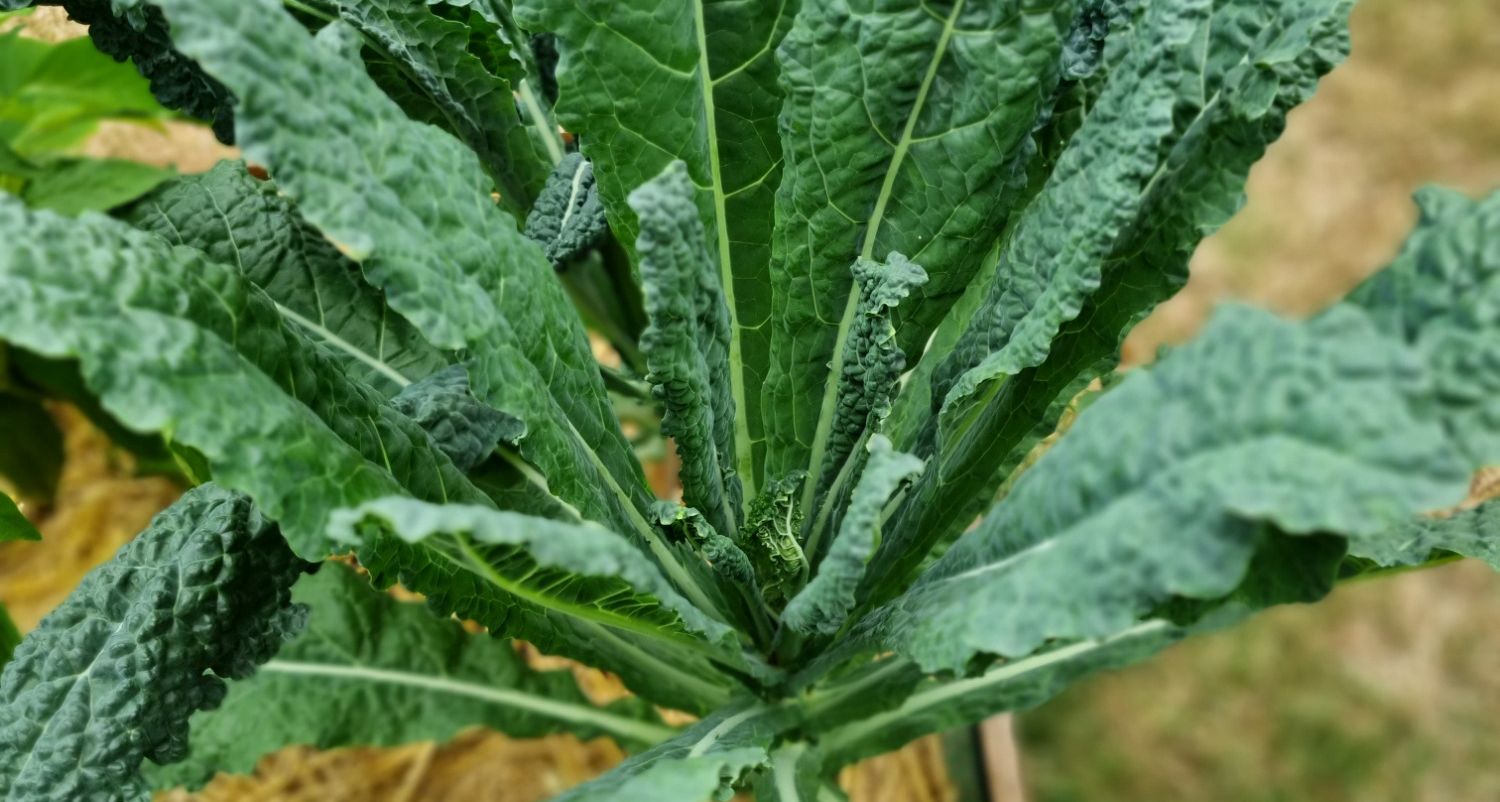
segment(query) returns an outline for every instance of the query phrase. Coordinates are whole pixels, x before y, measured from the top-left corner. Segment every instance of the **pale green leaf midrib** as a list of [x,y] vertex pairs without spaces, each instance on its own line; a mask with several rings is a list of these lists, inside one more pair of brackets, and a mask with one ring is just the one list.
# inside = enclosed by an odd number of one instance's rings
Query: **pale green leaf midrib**
[[742,341],[738,309],[736,304],[731,251],[727,222],[727,202],[724,190],[717,133],[714,82],[710,72],[703,0],[694,0],[694,14],[698,53],[698,82],[702,98],[709,157],[721,290],[730,316],[729,371],[732,397],[735,407],[735,462],[746,500],[754,498],[757,490],[742,355]]
[[[928,94],[947,51],[966,0],[956,0],[936,43],[933,54],[908,116],[901,136],[895,146],[867,226],[859,257],[871,260],[886,209],[924,107]],[[852,286],[834,340],[829,371],[809,459],[808,478],[803,490],[802,510],[811,510],[814,504],[837,403],[839,379],[843,368],[845,344],[858,309],[861,293],[857,283]]]
[[1082,641],[1047,652],[1005,663],[979,676],[936,685],[909,696],[903,704],[896,708],[833,730],[823,737],[820,743],[831,752],[839,752],[886,727],[926,709],[972,692],[1011,681],[1061,662],[1077,658],[1121,642],[1162,632],[1171,626],[1167,621],[1151,620],[1131,627],[1106,638]]
[[472,569],[491,584],[507,593],[544,609],[551,610],[578,620],[586,621],[656,639],[695,651],[711,658],[722,656],[708,644],[684,631],[668,630],[658,626],[645,624],[632,618],[592,605],[580,604],[563,600],[533,589],[502,575],[479,554],[468,539],[460,535],[453,537],[454,541]]
[[440,693],[471,698],[531,712],[561,721],[592,726],[635,741],[655,744],[673,737],[677,732],[671,728],[623,717],[592,707],[545,698],[509,689],[492,687],[446,677],[437,677],[354,664],[344,665],[291,660],[274,659],[261,667],[262,671],[274,674],[308,676],[409,687]]

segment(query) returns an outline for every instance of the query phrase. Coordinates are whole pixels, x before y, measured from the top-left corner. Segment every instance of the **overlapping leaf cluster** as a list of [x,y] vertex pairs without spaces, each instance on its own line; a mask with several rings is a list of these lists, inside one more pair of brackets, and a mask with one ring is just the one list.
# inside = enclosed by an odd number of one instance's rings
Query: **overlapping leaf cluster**
[[[1494,506],[1452,513],[1474,469],[1500,460],[1500,194],[1480,201],[1434,189],[1419,196],[1423,218],[1400,256],[1344,302],[1300,323],[1239,306],[1221,310],[1199,339],[1096,393],[1045,454],[1036,450],[1090,384],[1110,373],[1127,329],[1182,284],[1193,247],[1237,208],[1248,169],[1347,49],[1348,0],[760,0],[756,3],[502,0],[123,0],[93,10],[176,89],[206,88],[264,181],[237,161],[173,181],[115,215],[69,218],[0,200],[0,333],[12,374],[86,404],[203,484],[23,643],[0,682],[0,740],[0,800],[139,799],[150,789],[244,769],[279,744],[399,744],[483,724],[522,738],[550,731],[613,737],[640,753],[566,800],[838,799],[837,769],[926,733],[1041,702],[1086,673],[1143,659],[1180,639],[1277,604],[1318,600],[1343,578],[1464,555],[1498,560]],[[453,618],[619,674],[639,700],[598,707],[565,674],[534,671],[507,643],[472,634]],[[657,499],[636,456],[658,431],[672,440],[682,497]],[[307,563],[352,551],[363,573],[332,564],[287,590]],[[5,506],[0,539],[36,537],[18,510]],[[647,703],[699,716],[689,728],[667,727]],[[379,592],[396,583],[425,596],[426,611]],[[190,705],[141,705],[167,694]]]

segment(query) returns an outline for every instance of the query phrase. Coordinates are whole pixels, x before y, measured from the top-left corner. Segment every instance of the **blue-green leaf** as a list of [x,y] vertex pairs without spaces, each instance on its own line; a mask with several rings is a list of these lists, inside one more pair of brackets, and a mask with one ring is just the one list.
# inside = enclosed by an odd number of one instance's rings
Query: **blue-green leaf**
[[549,261],[560,270],[587,252],[608,230],[592,164],[578,152],[564,157],[553,170],[527,217],[524,234],[543,246]]

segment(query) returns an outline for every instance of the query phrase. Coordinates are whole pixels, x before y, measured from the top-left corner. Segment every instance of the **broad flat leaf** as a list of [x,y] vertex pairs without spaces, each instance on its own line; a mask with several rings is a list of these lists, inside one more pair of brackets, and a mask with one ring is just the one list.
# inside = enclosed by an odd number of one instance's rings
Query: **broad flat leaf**
[[[0,391],[0,431],[4,432],[6,446],[0,452],[0,478],[11,484],[22,498],[48,503],[53,499],[61,472],[64,456],[62,434],[53,418],[39,402]],[[0,366],[6,361],[6,355],[0,353]],[[1,384],[6,378],[0,377]]]
[[224,700],[226,680],[248,676],[302,626],[303,611],[290,603],[291,585],[309,567],[286,548],[275,526],[261,516],[244,497],[208,483],[188,492],[109,562],[89,573],[64,603],[23,641],[0,678],[0,799],[65,802],[150,799],[140,768],[144,759],[166,764],[186,757],[189,716]]
[[391,400],[392,407],[419,425],[462,473],[468,473],[487,459],[501,442],[513,443],[525,434],[524,425],[515,419],[491,408],[473,396],[469,389],[467,372],[463,365],[455,365],[444,369],[404,389]]
[[1351,542],[1351,554],[1385,566],[1401,566],[1420,565],[1445,552],[1478,559],[1500,571],[1500,502],[1491,501],[1474,508],[1443,517],[1421,517],[1392,527],[1380,537]]
[[9,616],[3,605],[0,605],[0,669],[4,668],[11,658],[15,649],[22,639],[16,626]]
[[852,290],[851,267],[859,257],[883,262],[896,251],[925,268],[930,280],[902,317],[900,343],[904,349],[916,350],[969,281],[1000,232],[1016,162],[1056,80],[1062,40],[1069,27],[1072,4],[1055,0],[1018,4],[956,0],[828,0],[804,4],[779,53],[786,101],[780,125],[785,152],[784,176],[776,200],[771,358],[763,399],[769,443],[768,477],[806,468],[815,480],[823,474],[836,401],[830,376],[841,375],[844,345],[861,304]]
[[768,766],[763,770],[755,785],[757,802],[818,802],[825,779],[824,767],[820,752],[810,744],[803,742],[788,742],[780,745],[771,752]]
[[1449,190],[1429,188],[1416,195],[1422,218],[1394,262],[1353,292],[1348,300],[1369,310],[1383,332],[1414,347],[1435,372],[1439,385],[1437,400],[1457,444],[1479,464],[1500,464],[1500,191],[1479,202]]
[[206,173],[180,177],[126,210],[122,216],[137,227],[157,234],[172,243],[195,247],[220,264],[233,265],[275,301],[286,316],[342,359],[347,372],[390,394],[436,372],[449,364],[445,354],[427,343],[416,329],[388,308],[379,291],[364,283],[357,264],[344,257],[300,217],[289,199],[277,192],[276,184],[253,179],[242,162],[224,161]]
[[914,456],[894,451],[889,440],[882,435],[876,435],[869,441],[869,455],[827,556],[819,563],[815,577],[787,606],[782,617],[783,624],[804,635],[833,635],[842,628],[856,603],[856,593],[864,574],[866,565],[881,539],[881,520],[883,509],[894,492],[921,472],[924,463]]
[[742,701],[726,707],[671,740],[628,760],[599,778],[556,797],[552,802],[698,802],[709,799],[729,799],[729,785],[743,774],[766,763],[772,740],[790,723],[785,710],[751,701]]
[[411,117],[447,129],[472,149],[497,185],[503,206],[520,216],[529,209],[551,166],[533,147],[531,138],[517,111],[511,82],[494,72],[470,49],[471,29],[467,24],[438,15],[424,3],[402,0],[317,0],[316,5],[334,9],[339,17],[363,34],[364,45],[379,54],[371,63],[371,73]]
[[30,176],[20,197],[30,206],[73,216],[86,211],[107,211],[135,200],[173,177],[174,171],[123,160],[109,159],[68,159],[47,166]]
[[673,161],[682,159],[697,190],[696,205],[709,239],[734,328],[729,348],[730,382],[736,410],[736,469],[750,497],[757,492],[764,436],[759,391],[766,377],[770,339],[771,286],[769,269],[774,190],[782,173],[777,121],[783,100],[776,88],[776,47],[790,26],[798,0],[770,0],[749,3],[714,0],[522,0],[516,3],[516,18],[528,31],[555,32],[560,61],[555,72],[561,95],[556,111],[562,125],[579,136],[583,153],[593,162],[610,226],[620,242],[632,248],[640,231],[627,194],[656,176]]
[[731,323],[718,276],[694,202],[695,191],[683,161],[670,164],[662,174],[633,191],[628,199],[639,220],[640,232],[636,245],[640,258],[640,272],[649,324],[640,341],[653,394],[663,403],[662,432],[674,439],[682,464],[680,475],[685,503],[699,510],[720,534],[735,539],[740,525],[743,489],[735,470],[735,401],[729,379]]
[[56,156],[81,144],[104,119],[123,118],[150,121],[168,114],[152,96],[147,83],[131,65],[119,63],[99,51],[87,37],[49,43],[23,36],[19,28],[0,35],[0,62],[6,63],[6,75],[0,78],[0,140],[18,153],[38,158]]
[[40,540],[41,536],[34,526],[19,509],[16,503],[10,496],[0,491],[0,543],[11,541],[25,540],[32,541]]
[[[372,82],[358,74],[352,30],[337,24],[322,29],[316,42],[273,0],[163,0],[178,45],[243,97],[235,112],[242,146],[251,158],[267,165],[305,218],[360,264],[366,277],[437,347],[472,350],[471,383],[478,397],[525,422],[529,433],[520,448],[557,494],[592,518],[638,536],[687,590],[686,572],[657,540],[643,514],[651,502],[639,468],[615,420],[581,325],[539,247],[521,235],[511,217],[494,206],[478,159],[458,141],[411,120]],[[267,62],[280,65],[274,73],[262,68]]]
[[[211,123],[220,140],[229,144],[234,140],[233,98],[229,90],[172,47],[166,21],[158,10],[140,0],[62,0],[61,4],[72,20],[88,26],[89,34],[98,50],[120,61],[130,60],[139,72],[150,81],[150,90],[162,105]],[[11,9],[30,5],[29,0],[0,0],[0,9]]]
[[1125,381],[1086,410],[1066,436],[1023,477],[974,532],[960,539],[910,590],[867,623],[884,643],[929,669],[959,670],[976,652],[1020,657],[1048,640],[1103,637],[1122,629],[1168,595],[1210,599],[1225,595],[1239,583],[1254,552],[1259,523],[1268,522],[1289,534],[1336,533],[1358,543],[1423,510],[1445,507],[1463,497],[1470,470],[1428,413],[1435,386],[1415,354],[1379,335],[1366,315],[1353,307],[1338,307],[1306,324],[1288,323],[1246,308],[1227,307],[1197,341]]
[[569,671],[534,671],[509,641],[468,633],[458,622],[438,618],[418,604],[404,603],[374,589],[354,571],[329,563],[317,575],[299,581],[291,598],[311,610],[307,628],[252,677],[231,684],[223,705],[193,717],[189,760],[147,772],[153,787],[200,786],[217,772],[249,773],[260,758],[291,743],[321,749],[354,746],[390,746],[419,741],[447,741],[466,727],[483,726],[523,739],[565,730],[583,739],[609,735],[628,745],[649,745],[673,737],[675,731],[655,721],[649,707],[633,699],[602,709],[589,703]]
[[561,270],[586,253],[609,229],[599,197],[592,164],[578,152],[567,155],[554,169],[528,215],[524,231],[525,235],[541,244],[554,268]]
[[886,599],[907,582],[931,547],[961,533],[1032,446],[1052,431],[1072,397],[1115,364],[1123,334],[1153,306],[1180,288],[1193,248],[1238,208],[1248,168],[1283,129],[1286,113],[1314,91],[1317,80],[1347,53],[1347,0],[1278,0],[1272,4],[1243,0],[1192,0],[1144,5],[1134,26],[1112,33],[1103,59],[1112,66],[1080,129],[1071,136],[1046,184],[1009,230],[989,295],[933,378],[932,403],[942,405],[941,421],[911,446],[939,454],[893,520],[893,536],[876,558],[874,595]]

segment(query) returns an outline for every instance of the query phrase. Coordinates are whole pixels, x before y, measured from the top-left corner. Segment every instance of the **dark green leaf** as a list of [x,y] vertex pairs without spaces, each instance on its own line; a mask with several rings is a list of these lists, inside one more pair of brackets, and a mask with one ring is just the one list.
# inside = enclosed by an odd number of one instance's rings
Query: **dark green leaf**
[[24,540],[34,541],[42,539],[35,527],[18,508],[16,502],[4,493],[0,491],[0,543],[11,541]]
[[469,389],[467,372],[463,365],[454,365],[405,388],[391,400],[392,407],[419,425],[461,472],[468,473],[490,456],[500,442],[514,444],[525,434],[525,426],[515,419],[491,408],[473,396]]
[[770,252],[774,192],[782,171],[777,121],[783,102],[776,85],[776,49],[796,13],[797,1],[661,3],[651,0],[522,0],[516,4],[517,19],[531,32],[556,32],[559,121],[579,136],[582,149],[596,167],[599,190],[613,232],[622,244],[633,247],[640,229],[626,196],[678,159],[685,162],[730,312],[733,334],[729,346],[730,384],[736,410],[736,469],[749,497],[756,494],[764,436],[759,395],[768,363],[771,301]]
[[637,247],[649,326],[642,335],[641,348],[646,357],[653,394],[663,402],[662,432],[674,439],[682,464],[680,476],[686,503],[701,511],[719,533],[734,539],[739,531],[743,488],[735,470],[735,399],[729,382],[731,323],[718,275],[706,245],[702,223],[694,206],[694,189],[683,161],[670,164],[662,174],[630,193],[629,201],[641,224]]
[[609,735],[628,745],[650,745],[674,736],[643,703],[631,699],[604,709],[592,706],[569,671],[534,671],[509,641],[468,633],[458,622],[441,619],[416,604],[404,603],[371,588],[356,572],[332,563],[295,586],[292,599],[311,608],[307,629],[250,678],[233,683],[221,707],[193,717],[190,760],[147,773],[153,787],[200,786],[217,772],[248,773],[260,757],[292,743],[319,749],[354,746],[390,746],[425,740],[446,741],[469,726],[485,726],[515,737],[535,737],[563,730],[584,739]]
[[22,498],[49,503],[55,494],[64,458],[62,433],[48,411],[37,401],[0,391],[0,430],[5,433],[5,447],[0,449],[0,477],[10,483]]
[[112,560],[88,574],[73,593],[24,640],[0,678],[0,795],[13,800],[144,800],[150,798],[139,768],[145,758],[164,764],[185,758],[188,746],[188,719],[197,710],[217,706],[225,696],[224,680],[247,677],[303,625],[302,609],[290,604],[291,586],[308,567],[286,548],[274,525],[260,516],[245,497],[206,484],[186,494]]
[[0,669],[4,668],[11,658],[15,649],[22,639],[16,626],[9,616],[3,605],[0,605]]
[[577,152],[566,156],[553,170],[526,219],[525,235],[541,244],[554,268],[561,270],[591,249],[608,230],[591,163]]

